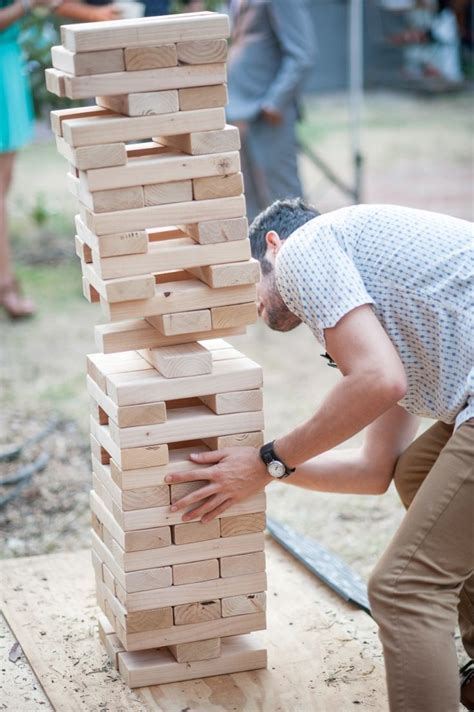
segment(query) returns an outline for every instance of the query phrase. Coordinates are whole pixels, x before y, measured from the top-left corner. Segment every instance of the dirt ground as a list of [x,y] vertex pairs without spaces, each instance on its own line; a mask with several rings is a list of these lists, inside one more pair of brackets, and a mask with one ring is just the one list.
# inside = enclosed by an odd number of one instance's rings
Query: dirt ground
[[[19,158],[11,201],[13,235],[18,267],[25,289],[39,305],[38,317],[29,322],[13,324],[0,315],[0,450],[33,436],[55,422],[54,432],[41,443],[28,445],[19,461],[0,464],[0,479],[46,450],[50,463],[8,504],[1,501],[13,488],[0,486],[0,556],[9,557],[85,547],[88,543],[88,493],[90,482],[87,425],[88,404],[85,388],[85,354],[95,350],[92,326],[101,320],[99,309],[82,299],[78,261],[73,259],[73,200],[66,192],[64,163],[49,140],[26,150]],[[472,105],[467,95],[428,99],[404,95],[372,94],[367,97],[364,123],[365,179],[364,202],[390,202],[430,209],[469,219],[473,218]],[[269,514],[321,542],[352,565],[365,579],[404,514],[392,488],[384,497],[346,496],[310,493],[277,484],[269,488]],[[265,376],[266,437],[278,436],[308,416],[339,375],[324,364],[316,340],[302,326],[289,335],[274,334],[259,324],[232,342],[263,365]],[[333,95],[309,102],[303,136],[346,180],[350,175],[345,98]],[[306,192],[323,212],[349,203],[325,179],[314,173],[304,158],[302,168]]]

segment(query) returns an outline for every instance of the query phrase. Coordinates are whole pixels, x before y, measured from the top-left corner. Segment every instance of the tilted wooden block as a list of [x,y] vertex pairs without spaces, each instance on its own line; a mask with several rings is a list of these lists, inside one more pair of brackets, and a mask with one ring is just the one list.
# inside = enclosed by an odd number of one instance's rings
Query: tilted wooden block
[[248,433],[244,433],[205,438],[204,443],[212,450],[220,449],[230,447],[236,447],[240,446],[247,447],[260,447],[264,444],[263,432],[250,432]]
[[206,640],[180,644],[169,646],[169,649],[172,654],[179,663],[187,663],[195,661],[214,659],[220,656],[221,648],[221,642],[220,638],[215,638]]
[[222,616],[225,617],[250,614],[257,612],[265,611],[266,607],[266,594],[263,592],[223,598],[221,603],[222,607]]
[[191,110],[226,106],[228,99],[227,86],[224,84],[210,86],[182,88],[178,90],[179,98],[179,107],[181,111],[187,111]]
[[154,366],[163,375],[168,378],[197,375],[211,373],[212,369],[212,356],[210,351],[197,343],[191,343],[180,345],[162,347],[150,350],[150,355]]
[[248,236],[248,222],[246,217],[220,220],[213,220],[191,224],[185,224],[182,229],[196,241],[203,245],[238,240],[245,240]]
[[122,49],[88,52],[78,54],[70,51],[64,47],[60,46],[55,46],[51,48],[51,54],[53,67],[67,73],[77,76],[101,74],[112,72],[120,72],[125,70],[124,54]]
[[172,535],[174,544],[185,544],[212,539],[219,538],[220,534],[220,519],[215,519],[208,523],[194,522],[182,524],[178,524],[173,527]]
[[254,301],[247,303],[243,303],[233,306],[233,305],[211,308],[211,315],[213,328],[222,328],[240,326],[256,322],[258,317],[256,305]]
[[242,412],[259,411],[263,409],[263,397],[261,389],[254,389],[256,390],[238,391],[227,393],[223,393],[206,396],[201,397],[202,402],[208,407],[218,414],[225,414]]
[[258,573],[265,570],[265,556],[263,552],[255,552],[257,553],[246,554],[229,557],[220,558],[220,567],[221,577],[225,578]]
[[[257,513],[241,515],[234,517],[229,517],[221,520],[221,537],[230,537],[260,532],[265,529],[266,519],[264,511]],[[173,494],[171,494],[171,498],[173,498]]]
[[147,320],[153,327],[157,329],[163,334],[168,336],[192,333],[209,331],[212,329],[211,312],[208,308],[202,310],[198,310],[186,312],[179,312],[172,314],[161,315],[154,317],[148,317]]
[[160,183],[145,185],[144,190],[145,206],[162,205],[174,203],[178,203],[193,200],[192,180],[185,181],[178,181],[170,183]]
[[71,99],[84,99],[91,96],[105,96],[175,89],[182,87],[221,84],[226,81],[226,68],[224,63],[187,66],[179,66],[130,72],[128,71],[97,74],[86,76],[75,76],[53,69],[46,70],[46,77],[49,91],[60,96],[66,96]]
[[135,47],[125,48],[124,52],[125,64],[127,70],[132,71],[150,69],[156,69],[164,67],[177,66],[177,49],[175,44],[168,44],[155,47]]
[[218,598],[217,600],[212,600],[179,605],[173,607],[174,613],[174,621],[175,625],[187,625],[195,623],[203,623],[221,618],[221,602]]
[[204,200],[234,196],[242,194],[244,189],[243,182],[243,178],[241,173],[234,174],[199,178],[193,180],[193,194],[195,200]]
[[[252,260],[227,264],[219,264],[196,267],[189,270],[193,275],[213,288],[217,288],[257,283],[260,277],[260,269],[258,260],[250,259]],[[246,245],[249,243],[242,241],[234,243],[227,244]]]
[[62,122],[72,118],[85,118],[87,117],[111,115],[112,111],[96,106],[88,106],[84,107],[79,107],[55,110],[50,113],[52,131],[58,136],[62,137]]
[[204,581],[219,578],[219,564],[217,559],[213,559],[194,563],[184,564],[179,564],[172,567],[173,571],[173,585],[180,585]]
[[79,177],[89,191],[110,189],[138,185],[143,185],[184,180],[205,176],[236,173],[240,170],[240,161],[239,152],[233,151],[201,156],[191,156],[153,144],[158,150],[153,149],[143,155],[136,155],[136,151],[131,152],[131,147],[127,146],[128,163],[119,169],[99,168]]
[[221,62],[225,62],[227,58],[227,43],[225,39],[215,40],[204,39],[185,42],[179,42],[177,45],[177,57],[179,62],[183,64],[203,64]]
[[219,39],[228,37],[230,31],[228,18],[225,14],[211,13],[190,13],[174,15],[166,18],[160,17],[90,23],[80,23],[61,27],[61,36],[62,44],[68,49],[74,52],[81,52],[119,48],[134,46],[156,46],[184,41],[199,40],[204,36],[208,39]]
[[193,126],[187,134],[184,130],[180,135],[170,133],[165,134],[157,132],[153,134],[155,140],[160,143],[174,147],[186,153],[197,155],[231,151],[235,151],[240,149],[240,137],[238,127],[227,125],[218,129],[201,129]]
[[71,147],[61,136],[56,136],[56,143],[58,151],[62,155],[79,170],[85,170],[89,169],[124,165],[128,159],[124,142],[114,143],[107,143],[100,145],[86,146],[75,148]]
[[[167,136],[172,135],[176,132],[184,132],[195,128],[204,132],[223,128],[225,124],[225,114],[223,108],[212,108],[185,112],[179,112],[154,116],[126,117],[115,115],[72,119],[63,121],[63,136],[67,143],[75,147],[127,141],[136,141],[141,138],[148,139],[152,134]],[[236,150],[234,146],[227,148],[228,143],[218,151],[229,151]],[[151,70],[152,75],[155,71],[168,72],[172,70]],[[95,91],[94,95],[100,95],[101,91]],[[90,87],[86,95],[90,96]],[[130,91],[135,91],[133,85]]]
[[135,93],[107,96],[100,96],[96,97],[96,101],[99,106],[111,109],[112,111],[132,117],[139,116],[148,115],[171,114],[179,111],[179,99],[177,90],[167,90],[163,91]]

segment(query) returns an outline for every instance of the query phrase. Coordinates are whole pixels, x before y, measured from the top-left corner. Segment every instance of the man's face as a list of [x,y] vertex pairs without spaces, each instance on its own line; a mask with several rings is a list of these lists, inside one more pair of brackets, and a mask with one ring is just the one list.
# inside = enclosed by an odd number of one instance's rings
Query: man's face
[[260,281],[257,287],[257,307],[259,315],[271,329],[282,332],[286,332],[293,329],[301,323],[300,319],[288,310],[280,295],[276,284],[274,267],[267,261],[264,267],[265,275],[262,271]]

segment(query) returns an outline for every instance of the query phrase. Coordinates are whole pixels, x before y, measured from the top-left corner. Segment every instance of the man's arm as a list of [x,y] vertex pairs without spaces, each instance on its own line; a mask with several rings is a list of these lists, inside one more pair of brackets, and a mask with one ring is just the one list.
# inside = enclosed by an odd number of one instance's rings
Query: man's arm
[[[406,376],[397,352],[369,305],[364,305],[351,310],[333,327],[325,330],[326,347],[344,376],[322,402],[312,418],[275,442],[276,453],[291,467],[297,466],[345,441],[394,407],[406,392]],[[173,475],[166,478],[166,482],[178,482],[192,479],[209,481],[208,485],[182,499],[172,507],[173,511],[195,508],[182,519],[202,518],[207,521],[238,501],[265,487],[272,479],[268,474],[258,452],[252,448],[230,448],[224,450],[193,455],[195,463],[213,465],[207,469],[181,475]]]

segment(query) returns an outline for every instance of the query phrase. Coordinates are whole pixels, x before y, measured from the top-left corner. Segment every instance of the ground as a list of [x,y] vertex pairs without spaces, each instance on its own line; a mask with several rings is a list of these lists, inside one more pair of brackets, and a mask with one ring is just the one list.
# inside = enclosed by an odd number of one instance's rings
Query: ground
[[[0,315],[0,450],[38,434],[47,424],[56,423],[54,431],[41,443],[28,446],[21,461],[0,464],[0,478],[14,471],[21,464],[32,461],[43,449],[51,456],[45,471],[35,474],[27,487],[6,505],[1,500],[12,488],[0,488],[0,557],[9,557],[86,547],[88,543],[90,470],[87,433],[88,403],[85,387],[85,354],[95,350],[92,327],[101,319],[98,307],[89,305],[82,297],[78,262],[73,256],[73,224],[74,200],[66,192],[65,177],[66,165],[49,139],[24,151],[19,158],[11,200],[12,228],[18,271],[26,290],[38,302],[39,315],[30,322],[13,324]],[[430,98],[383,93],[367,95],[362,141],[366,160],[364,201],[397,203],[443,212],[472,220],[471,97],[464,95]],[[404,515],[393,488],[383,497],[344,496],[311,494],[277,484],[269,488],[269,514],[318,540],[347,560],[365,579]],[[265,376],[265,410],[267,438],[279,435],[308,416],[339,375],[319,357],[321,349],[303,326],[288,335],[275,335],[258,323],[246,336],[233,339],[236,345],[263,365]],[[337,95],[309,101],[302,135],[346,180],[350,178],[349,147],[345,98]],[[350,202],[311,169],[304,158],[302,165],[306,192],[323,212]]]

